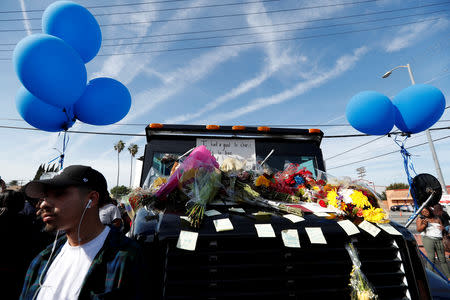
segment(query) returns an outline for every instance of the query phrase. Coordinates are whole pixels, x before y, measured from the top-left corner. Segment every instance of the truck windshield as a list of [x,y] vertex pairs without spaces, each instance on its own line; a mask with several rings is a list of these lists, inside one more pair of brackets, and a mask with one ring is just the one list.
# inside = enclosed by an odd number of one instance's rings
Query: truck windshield
[[[265,164],[271,171],[275,172],[284,170],[291,163],[299,164],[300,168],[304,167],[312,173],[315,178],[317,175],[317,161],[315,156],[277,155],[275,151],[267,160]],[[168,177],[174,165],[178,158],[183,153],[172,153],[154,152],[153,155],[152,165],[143,186],[144,188],[148,188],[155,179],[159,177]],[[260,163],[266,158],[262,155],[257,155],[257,162]]]

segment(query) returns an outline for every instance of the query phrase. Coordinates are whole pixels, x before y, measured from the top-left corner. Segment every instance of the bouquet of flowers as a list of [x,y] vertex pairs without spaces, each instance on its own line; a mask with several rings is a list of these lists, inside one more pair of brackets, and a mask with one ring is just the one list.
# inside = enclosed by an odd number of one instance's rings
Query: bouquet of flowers
[[[218,169],[219,165],[216,160],[211,154],[209,150],[204,146],[199,146],[193,150],[185,160],[179,165],[177,169],[173,171],[167,181],[155,194],[156,198],[161,198],[165,197],[176,188],[194,177],[197,169],[201,166],[209,165],[214,167]],[[180,178],[183,178],[181,182],[180,183]]]
[[242,202],[248,204],[265,208],[270,208],[282,212],[294,214],[300,216],[304,215],[301,209],[295,207],[291,207],[281,202],[277,202],[265,199],[256,191],[249,185],[237,179],[236,183],[236,187],[234,197],[235,201]]
[[352,289],[351,294],[351,300],[375,300],[379,297],[375,294],[375,290],[369,282],[367,278],[361,270],[361,262],[356,251],[353,244],[349,242],[345,247],[348,252],[353,264],[352,270],[350,274],[350,285]]
[[183,189],[190,199],[186,204],[188,216],[193,227],[198,228],[201,224],[206,207],[206,205],[214,199],[221,184],[221,172],[213,166],[209,165],[205,165],[196,169],[193,181],[190,183]]
[[325,203],[339,209],[348,217],[354,219],[359,218],[363,218],[367,221],[377,223],[383,223],[387,222],[386,218],[387,216],[384,210],[380,207],[378,199],[374,191],[372,191],[367,187],[357,182],[340,181],[340,184],[333,183],[327,187],[328,188]]

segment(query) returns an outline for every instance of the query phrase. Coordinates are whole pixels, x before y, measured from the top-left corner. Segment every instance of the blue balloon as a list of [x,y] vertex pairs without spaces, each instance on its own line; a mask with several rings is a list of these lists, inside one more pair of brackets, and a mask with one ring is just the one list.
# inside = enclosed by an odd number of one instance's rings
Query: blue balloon
[[16,96],[16,106],[19,113],[27,123],[34,127],[45,131],[56,132],[69,129],[74,124],[75,120],[72,110],[70,108],[65,112],[63,108],[59,108],[46,103],[37,98],[22,86]]
[[389,133],[394,124],[394,108],[389,98],[383,94],[373,91],[365,91],[359,93],[351,98],[346,108],[346,116],[349,123],[357,130],[364,133],[374,135],[383,135]]
[[430,85],[420,84],[413,85],[403,90],[392,100],[395,107],[395,125],[402,131],[408,133],[417,133],[426,130],[437,122],[445,111],[445,98],[442,92],[438,89]]
[[93,125],[108,125],[118,122],[126,116],[131,106],[131,96],[127,88],[120,82],[111,78],[96,78],[89,82],[84,93],[74,106],[74,110],[76,118],[85,123]]
[[22,39],[15,47],[13,55],[13,61],[17,75],[24,86],[28,90],[37,97],[48,104],[60,107],[70,107],[77,101],[84,91],[86,86],[87,76],[85,65],[76,51],[62,40],[56,37],[44,34],[35,34]]
[[56,36],[62,39],[77,51],[85,63],[86,63],[93,59],[97,54],[101,46],[102,36],[99,24],[93,15],[84,7],[76,3],[69,1],[57,1],[48,6],[44,12],[42,19],[42,29],[44,33]]

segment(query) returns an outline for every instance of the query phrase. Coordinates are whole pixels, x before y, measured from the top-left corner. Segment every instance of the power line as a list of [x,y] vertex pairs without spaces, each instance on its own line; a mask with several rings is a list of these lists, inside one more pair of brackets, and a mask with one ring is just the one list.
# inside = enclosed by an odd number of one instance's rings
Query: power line
[[[111,135],[136,136],[145,136],[145,134],[129,133],[107,132],[85,131],[81,131],[69,130],[66,132],[71,133],[96,134],[99,135]],[[30,127],[22,127],[14,126],[0,125],[0,128],[8,129],[27,130],[38,131],[42,131],[42,130]],[[332,135],[322,137],[324,138],[331,138],[352,137],[369,136],[371,135],[363,134],[351,134],[349,135]],[[429,130],[439,130],[450,129],[450,127],[443,127],[439,128],[432,128]],[[396,132],[392,132],[389,134],[397,134],[402,133],[398,131],[394,131]]]
[[[131,3],[115,4],[105,5],[87,6],[83,6],[88,9],[102,8],[123,7],[136,6],[150,4],[170,3],[177,2],[181,2],[190,1],[188,0],[161,0],[163,1],[158,1],[138,2]],[[29,10],[21,11],[23,10],[5,11],[0,11],[0,14],[9,13],[20,13],[25,12],[29,13],[34,12],[42,12],[46,9],[31,9],[33,10]]]
[[328,158],[324,159],[325,160],[327,161],[342,155],[357,149],[359,149],[359,148],[367,145],[387,136],[385,135],[382,136],[378,137],[370,141],[357,146],[340,153],[337,154]]
[[[401,150],[397,150],[395,151],[394,151],[382,154],[365,159],[349,163],[333,167],[329,168],[326,168],[329,170],[343,167],[363,162],[381,157],[396,153],[397,153]],[[421,146],[429,143],[427,142],[423,142],[425,143],[422,143],[408,147],[404,147],[407,149],[410,149]],[[445,139],[450,138],[450,135],[443,137],[433,140],[433,142],[436,142]]]
[[[412,22],[376,27],[367,29],[354,30],[341,32],[313,35],[300,37],[286,38],[274,39],[258,41],[235,43],[224,44],[218,45],[212,45],[192,47],[174,48],[168,49],[164,49],[145,51],[137,51],[131,52],[100,54],[96,56],[121,56],[125,55],[148,54],[155,53],[172,52],[194,50],[208,49],[215,48],[225,47],[246,46],[260,44],[298,40],[326,37],[342,35],[352,33],[364,32],[376,30],[414,24],[426,22],[427,21],[416,21]],[[0,60],[10,60],[5,58]]]
[[[319,26],[314,27],[298,28],[279,30],[262,32],[250,33],[246,33],[226,35],[219,36],[201,37],[195,38],[177,39],[158,41],[137,42],[133,43],[129,43],[113,44],[103,45],[103,47],[112,47],[134,45],[155,44],[186,41],[205,40],[210,39],[225,38],[247,36],[251,36],[268,34],[289,32],[296,31],[310,30],[315,29],[329,28],[333,27],[351,25],[359,24],[368,23],[390,19],[405,18],[403,17],[397,17],[393,18],[388,18],[372,20],[366,21],[352,22],[340,24],[335,24]],[[438,18],[434,18],[432,19],[424,19],[420,21],[430,21],[440,19]],[[438,12],[447,11],[447,10],[443,10]]]
[[[219,36],[201,37],[196,38],[176,39],[157,41],[136,42],[117,44],[112,44],[102,45],[102,47],[113,47],[135,45],[156,44],[185,41],[203,40],[234,37],[249,36],[261,35],[268,34],[308,30],[327,28],[359,24],[369,23],[387,20],[399,19],[402,18],[427,14],[429,13],[419,14],[409,15],[398,17],[385,18],[363,21],[355,22],[351,22],[339,24],[335,24],[319,26],[314,27],[298,28],[280,30],[270,31],[251,33],[246,33],[226,35]],[[439,17],[437,18],[423,19],[418,21],[424,22],[436,20],[440,19]],[[12,51],[15,49],[0,49],[0,52],[5,52]],[[0,44],[0,46],[14,45],[16,44]],[[448,9],[434,12],[433,13],[448,11]]]
[[[101,16],[122,15],[126,14],[127,15],[132,14],[147,13],[154,12],[171,11],[191,9],[209,8],[216,7],[221,7],[241,5],[245,5],[257,3],[273,2],[277,2],[281,0],[263,0],[259,1],[255,1],[241,2],[233,3],[215,4],[203,5],[183,7],[173,8],[154,9],[150,10],[145,10],[126,12],[99,13],[93,13],[93,15],[97,17]],[[4,19],[0,19],[0,22],[5,21],[23,21],[27,20],[30,21],[37,20],[41,20],[40,16],[35,18],[26,18]],[[378,0],[368,0],[363,2],[373,2]]]
[[[365,16],[370,14],[358,14],[354,15],[350,15],[338,17],[317,19],[298,21],[288,22],[284,22],[272,24],[268,24],[248,26],[234,27],[229,28],[215,29],[195,31],[180,32],[172,33],[156,34],[139,36],[129,37],[124,37],[104,38],[103,41],[113,40],[117,40],[134,39],[143,38],[160,37],[176,35],[195,34],[226,31],[252,29],[266,27],[271,27],[287,25],[300,24],[309,22],[326,21],[337,19],[342,19],[361,16]],[[394,10],[386,11],[377,12],[377,14],[389,12],[393,12]],[[441,11],[435,11],[433,12],[429,12],[429,14],[439,12]],[[410,16],[417,16],[422,14],[407,15]],[[447,10],[441,10],[446,12]],[[403,10],[402,8],[398,10]],[[428,15],[428,13],[423,13]]]
[[[255,12],[234,14],[229,14],[208,16],[204,16],[184,18],[169,19],[148,21],[139,21],[120,23],[103,24],[100,26],[105,27],[110,26],[129,25],[144,24],[164,22],[180,21],[184,21],[204,19],[220,18],[241,16],[245,16],[258,14],[275,13],[302,10],[316,8],[314,7],[303,7],[299,8],[295,8],[278,10],[259,12]],[[450,3],[449,1],[442,3],[436,3],[418,6],[391,10],[382,11],[360,14],[349,16],[327,18],[311,20],[304,21],[304,23],[321,20],[330,20],[361,16],[376,15],[376,14],[393,12],[400,11],[411,10],[413,9],[429,7],[447,4]],[[4,30],[0,30],[0,32],[9,32],[26,31],[26,29],[8,29]]]
[[[147,135],[143,134],[127,133],[106,132],[83,131],[71,130],[66,131],[69,133],[89,134],[100,135],[105,135],[124,136],[141,136],[145,137]],[[36,131],[43,131],[41,130],[36,128],[26,127],[8,126],[0,125],[0,128],[9,129],[25,130]]]
[[[349,124],[266,124],[267,126],[272,127],[283,127],[281,128],[297,127],[310,128],[315,127],[313,128],[322,127],[351,127],[351,125]],[[144,127],[148,125],[148,123],[115,123],[113,124],[108,125],[111,126],[142,126]],[[20,118],[0,118],[0,121],[15,121],[26,122],[26,121]],[[245,126],[254,127],[261,126],[261,124],[248,124]],[[450,122],[450,119],[446,119],[444,120],[439,120],[436,122]],[[441,127],[439,128],[435,128],[438,129],[448,129],[448,127]],[[434,131],[434,128],[429,129]],[[226,124],[223,124],[223,126],[227,126]],[[232,126],[233,125],[228,125],[228,126]]]
[[[237,27],[218,29],[185,32],[161,34],[147,35],[143,36],[127,37],[106,38],[102,41],[118,40],[122,40],[142,38],[162,37],[176,35],[196,34],[236,30],[251,29],[265,27],[272,27],[297,24],[314,21],[329,20],[327,19],[316,19],[304,21],[286,22],[281,23],[250,26]],[[442,9],[442,10],[408,15],[384,18],[355,22],[350,22],[346,23],[325,25],[321,26],[300,28],[258,33],[236,34],[236,36],[245,35],[261,34],[299,30],[307,30],[333,27],[366,23],[390,20],[427,15],[448,11],[448,9]],[[142,44],[149,43],[160,43],[182,41],[196,40],[229,37],[229,36],[219,36],[184,39],[178,39],[147,42],[138,42]],[[137,44],[139,43],[125,43],[121,44],[111,44],[101,45],[104,47]],[[18,43],[0,43],[0,46],[14,46]],[[346,18],[358,15],[352,15],[350,16],[343,16]],[[1,51],[7,51],[6,50],[0,50]]]

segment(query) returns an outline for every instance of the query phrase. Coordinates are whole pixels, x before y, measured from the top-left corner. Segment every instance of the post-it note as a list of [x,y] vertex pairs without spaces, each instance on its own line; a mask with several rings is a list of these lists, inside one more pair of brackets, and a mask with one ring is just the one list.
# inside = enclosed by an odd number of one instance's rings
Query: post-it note
[[356,225],[355,225],[349,220],[342,220],[344,221],[339,221],[337,222],[342,228],[349,236],[352,235],[360,233],[360,232]]
[[390,224],[388,223],[384,223],[386,224],[377,224],[378,226],[379,227],[388,233],[392,235],[402,235],[399,231]]
[[365,220],[358,225],[361,229],[362,229],[369,233],[370,234],[374,237],[376,237],[379,233],[381,230],[377,227],[369,222]]
[[281,233],[283,242],[286,247],[293,248],[300,248],[300,243],[298,233],[299,232],[295,229],[289,229],[287,230],[282,230]]
[[316,212],[313,214],[319,217],[329,217],[330,215],[330,214],[323,212]]
[[306,231],[310,240],[311,244],[327,244],[326,240],[320,227],[309,227],[305,228]]
[[192,251],[194,251],[195,250],[198,237],[198,233],[196,232],[185,231],[181,230],[180,233],[176,248]]
[[245,210],[242,208],[237,208],[233,207],[228,209],[230,210],[228,211],[240,213],[245,213]]
[[218,215],[222,215],[221,214],[219,211],[215,210],[208,210],[204,212],[205,215],[209,217]]
[[263,238],[272,238],[276,237],[275,233],[271,224],[255,224],[255,227],[257,231],[258,237]]
[[287,215],[283,215],[283,217],[288,219],[292,222],[295,223],[300,222],[305,220],[304,218],[293,214],[285,214]]
[[219,219],[213,220],[213,222],[217,232],[225,231],[229,231],[234,229],[232,224],[230,220],[227,218],[223,218],[225,219]]

